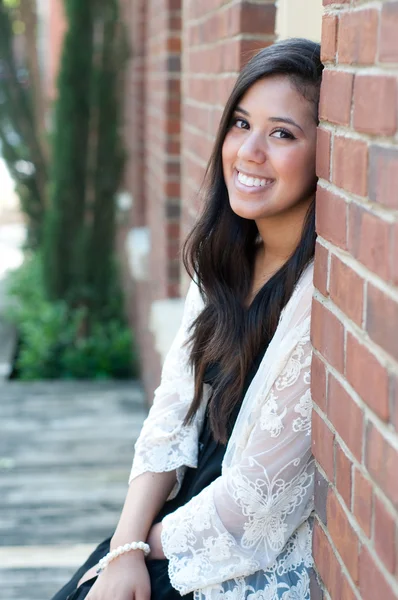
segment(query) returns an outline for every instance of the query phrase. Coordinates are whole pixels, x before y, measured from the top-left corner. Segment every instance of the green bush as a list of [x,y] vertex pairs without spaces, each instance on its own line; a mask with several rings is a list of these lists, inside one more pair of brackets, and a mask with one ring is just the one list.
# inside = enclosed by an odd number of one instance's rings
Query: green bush
[[89,334],[84,331],[87,323],[87,309],[78,308],[69,309],[65,301],[48,302],[44,291],[42,262],[38,255],[27,257],[22,267],[10,274],[8,282],[8,294],[12,301],[8,313],[8,319],[17,326],[20,338],[20,348],[16,363],[17,376],[23,380],[46,379],[86,379],[129,378],[137,375],[136,361],[132,351],[132,336],[123,319],[111,316],[91,325]]

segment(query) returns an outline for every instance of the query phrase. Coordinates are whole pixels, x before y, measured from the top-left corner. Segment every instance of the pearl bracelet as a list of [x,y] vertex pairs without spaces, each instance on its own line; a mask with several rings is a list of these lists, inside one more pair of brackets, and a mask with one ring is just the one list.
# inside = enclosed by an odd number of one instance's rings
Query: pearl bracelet
[[129,543],[120,546],[115,549],[111,551],[106,555],[98,562],[97,569],[97,574],[101,573],[108,565],[111,561],[117,558],[123,554],[132,550],[139,550],[143,551],[146,557],[150,552],[150,546],[142,541]]

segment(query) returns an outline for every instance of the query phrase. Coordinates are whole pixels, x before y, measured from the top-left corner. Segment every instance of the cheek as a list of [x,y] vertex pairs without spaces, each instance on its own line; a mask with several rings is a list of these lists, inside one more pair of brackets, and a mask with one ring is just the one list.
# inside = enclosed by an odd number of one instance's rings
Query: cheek
[[228,176],[231,172],[232,167],[235,162],[237,154],[238,149],[236,141],[232,138],[230,134],[225,138],[222,148],[222,159],[224,174]]
[[280,174],[290,183],[298,186],[302,185],[306,185],[315,178],[315,152],[312,148],[304,151],[297,149],[293,149],[284,155],[283,159],[280,160]]

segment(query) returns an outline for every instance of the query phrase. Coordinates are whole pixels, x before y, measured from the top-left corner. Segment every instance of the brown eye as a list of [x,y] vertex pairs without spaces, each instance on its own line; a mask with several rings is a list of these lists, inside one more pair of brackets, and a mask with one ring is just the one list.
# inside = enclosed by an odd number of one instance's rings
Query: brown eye
[[271,133],[272,136],[277,138],[278,139],[295,139],[295,137],[287,130],[282,128],[278,128]]
[[232,124],[239,129],[249,129],[249,125],[247,121],[239,117],[235,117]]

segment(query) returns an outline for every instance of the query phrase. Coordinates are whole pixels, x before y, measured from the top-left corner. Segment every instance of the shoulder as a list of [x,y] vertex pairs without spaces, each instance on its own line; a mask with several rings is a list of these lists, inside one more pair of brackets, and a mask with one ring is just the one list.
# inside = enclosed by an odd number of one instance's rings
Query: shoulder
[[312,299],[314,291],[313,278],[314,268],[312,260],[302,274],[297,284],[291,297],[282,312],[278,328],[281,328],[285,334],[292,330],[300,329],[303,327],[309,329],[311,316]]

